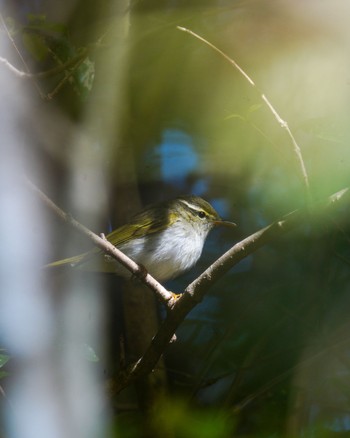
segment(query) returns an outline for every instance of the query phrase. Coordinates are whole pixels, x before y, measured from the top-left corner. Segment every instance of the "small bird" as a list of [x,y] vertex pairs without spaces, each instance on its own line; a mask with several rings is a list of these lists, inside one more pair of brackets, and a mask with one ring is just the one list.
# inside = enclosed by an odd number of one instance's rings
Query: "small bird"
[[[131,221],[108,234],[106,239],[137,263],[141,265],[154,277],[159,281],[165,281],[176,277],[194,266],[201,255],[204,243],[209,232],[215,225],[223,225],[233,227],[237,226],[232,222],[223,221],[215,210],[208,202],[197,196],[185,196],[151,205],[133,217]],[[130,272],[117,261],[110,256],[104,254],[98,247],[90,251],[65,259],[50,263],[45,267],[55,267],[67,265],[75,266],[85,270],[104,272],[111,272],[124,277],[131,276]]]

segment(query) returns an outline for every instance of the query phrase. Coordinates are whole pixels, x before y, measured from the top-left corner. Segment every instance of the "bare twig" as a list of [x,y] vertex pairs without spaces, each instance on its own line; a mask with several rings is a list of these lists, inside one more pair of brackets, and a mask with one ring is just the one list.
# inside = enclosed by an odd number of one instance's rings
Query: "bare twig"
[[[19,50],[15,42],[10,33],[3,17],[1,13],[0,14],[0,22],[6,33],[9,40],[13,46],[18,55],[18,57],[29,74],[30,70],[25,60]],[[44,96],[44,94],[41,89],[39,85],[35,80],[35,78],[31,77],[32,81],[40,96],[42,99]],[[13,72],[19,72],[19,70],[18,70],[7,61],[6,60],[5,65]],[[4,58],[1,58],[1,61],[4,62]]]
[[154,291],[160,300],[165,303],[168,307],[172,307],[175,300],[173,294],[165,288],[153,277],[149,273],[145,272],[145,268],[140,266],[104,238],[102,238],[78,222],[73,217],[62,210],[37,187],[31,181],[26,180],[28,187],[37,194],[42,201],[61,219],[72,226],[78,231],[88,237],[96,246],[119,262],[135,276],[139,278],[147,287]]
[[236,69],[248,82],[253,88],[257,90],[263,102],[272,113],[281,128],[285,129],[291,141],[294,153],[298,161],[304,185],[305,193],[305,199],[308,206],[311,202],[311,196],[308,176],[300,148],[286,121],[282,118],[265,94],[259,89],[251,77],[231,58],[225,53],[213,44],[193,31],[183,27],[177,26],[179,30],[186,32],[204,43],[218,53]]
[[6,58],[0,57],[0,63],[2,63],[13,73],[19,78],[28,79],[44,79],[49,78],[67,70],[67,69],[74,68],[77,63],[84,60],[88,56],[89,50],[85,47],[82,51],[73,58],[64,63],[53,68],[45,71],[35,73],[27,72],[18,69],[10,63]]
[[30,73],[27,73],[18,69],[9,62],[6,58],[0,57],[0,63],[4,64],[12,73],[16,76],[20,78],[31,78],[34,76]]

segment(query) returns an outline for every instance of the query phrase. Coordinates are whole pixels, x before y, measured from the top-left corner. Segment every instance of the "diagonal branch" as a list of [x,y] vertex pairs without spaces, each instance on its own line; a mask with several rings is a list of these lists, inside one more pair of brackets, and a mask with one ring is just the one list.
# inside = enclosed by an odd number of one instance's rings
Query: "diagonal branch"
[[153,370],[164,351],[171,340],[176,330],[188,314],[202,299],[215,282],[234,266],[246,257],[264,245],[273,241],[300,225],[307,223],[311,218],[315,219],[319,214],[329,212],[340,202],[345,202],[350,200],[350,189],[346,188],[330,196],[327,200],[318,203],[313,206],[312,213],[307,209],[297,210],[285,216],[277,221],[249,236],[235,245],[217,260],[186,288],[185,292],[174,304],[151,343],[148,349],[142,357],[131,367],[127,370],[122,370],[113,389],[116,393],[119,392],[140,377],[145,375]]
[[26,180],[27,184],[54,213],[81,233],[90,238],[93,243],[103,251],[117,260],[131,272],[135,275],[147,286],[156,293],[159,298],[167,305],[168,311],[167,315],[144,355],[132,366],[121,370],[111,390],[114,393],[118,393],[139,378],[146,375],[152,371],[166,348],[173,338],[177,329],[190,311],[198,304],[213,285],[234,266],[246,257],[260,248],[299,226],[307,223],[312,219],[316,219],[319,215],[331,212],[340,202],[344,203],[350,200],[350,188],[346,188],[334,194],[325,200],[314,204],[311,209],[307,208],[294,211],[284,216],[279,220],[245,238],[236,244],[219,258],[187,287],[181,297],[177,299],[148,273],[145,276],[144,269],[131,260],[109,242],[89,230],[58,207],[41,191],[31,182]]
[[169,307],[173,305],[175,299],[172,293],[162,286],[156,279],[146,272],[144,267],[140,266],[109,242],[105,237],[101,237],[94,233],[76,220],[70,215],[62,210],[37,187],[30,181],[26,179],[26,184],[32,191],[36,193],[46,206],[50,208],[59,218],[73,227],[82,234],[88,237],[93,243],[96,246],[119,262],[135,276],[139,279],[158,296],[159,299]]

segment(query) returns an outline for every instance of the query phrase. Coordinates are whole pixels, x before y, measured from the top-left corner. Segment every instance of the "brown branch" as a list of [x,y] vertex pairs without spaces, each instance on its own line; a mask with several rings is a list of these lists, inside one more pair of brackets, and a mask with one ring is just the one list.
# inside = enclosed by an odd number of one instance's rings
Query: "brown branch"
[[304,185],[306,205],[311,204],[311,197],[309,181],[301,150],[293,134],[288,125],[287,121],[283,120],[275,108],[266,96],[257,86],[251,78],[237,63],[224,52],[204,38],[189,29],[183,27],[177,26],[178,29],[191,35],[207,45],[219,54],[235,68],[248,82],[255,90],[257,90],[263,102],[271,112],[278,123],[287,133],[291,141],[294,153],[299,164]]
[[311,218],[316,218],[318,214],[327,212],[340,202],[350,198],[350,189],[346,188],[329,197],[326,201],[317,204],[313,206],[312,213],[307,209],[297,210],[285,216],[279,220],[249,236],[235,245],[217,260],[186,288],[186,290],[178,300],[174,302],[171,312],[169,312],[144,355],[131,367],[127,370],[122,370],[119,375],[113,390],[117,393],[119,392],[140,377],[152,371],[169,343],[176,330],[190,311],[200,302],[208,291],[210,287],[230,269],[246,257],[251,254],[264,245],[273,241],[300,225],[308,222]]
[[350,199],[350,189],[346,188],[334,194],[325,200],[314,205],[312,209],[307,208],[294,211],[244,239],[236,244],[218,259],[188,286],[180,298],[174,299],[172,293],[168,291],[149,274],[144,275],[144,269],[126,256],[109,242],[89,230],[58,207],[30,181],[26,180],[28,185],[54,213],[81,233],[89,237],[94,244],[117,260],[152,290],[156,293],[161,300],[166,303],[169,310],[167,315],[144,355],[132,366],[121,370],[111,389],[112,393],[117,393],[132,383],[140,377],[144,376],[153,370],[166,348],[173,338],[178,327],[193,308],[198,304],[213,285],[228,271],[246,257],[253,253],[265,244],[272,242],[281,236],[323,213],[329,213],[340,201],[344,202]]
[[143,283],[155,293],[161,301],[165,303],[168,307],[172,307],[175,300],[174,295],[161,285],[156,279],[146,272],[144,267],[140,266],[104,238],[97,235],[76,220],[70,215],[63,211],[36,186],[30,181],[26,179],[26,183],[30,189],[36,193],[46,206],[50,208],[59,218],[73,227],[82,234],[88,237],[92,242],[96,246],[119,262],[135,276],[140,279]]

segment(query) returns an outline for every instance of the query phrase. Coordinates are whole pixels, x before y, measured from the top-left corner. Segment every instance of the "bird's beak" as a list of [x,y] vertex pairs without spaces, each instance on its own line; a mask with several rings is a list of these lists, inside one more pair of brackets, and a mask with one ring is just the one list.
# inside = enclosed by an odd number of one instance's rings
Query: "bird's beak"
[[232,228],[238,226],[235,223],[227,221],[219,220],[217,221],[213,221],[214,225],[219,226],[223,226],[230,227]]

